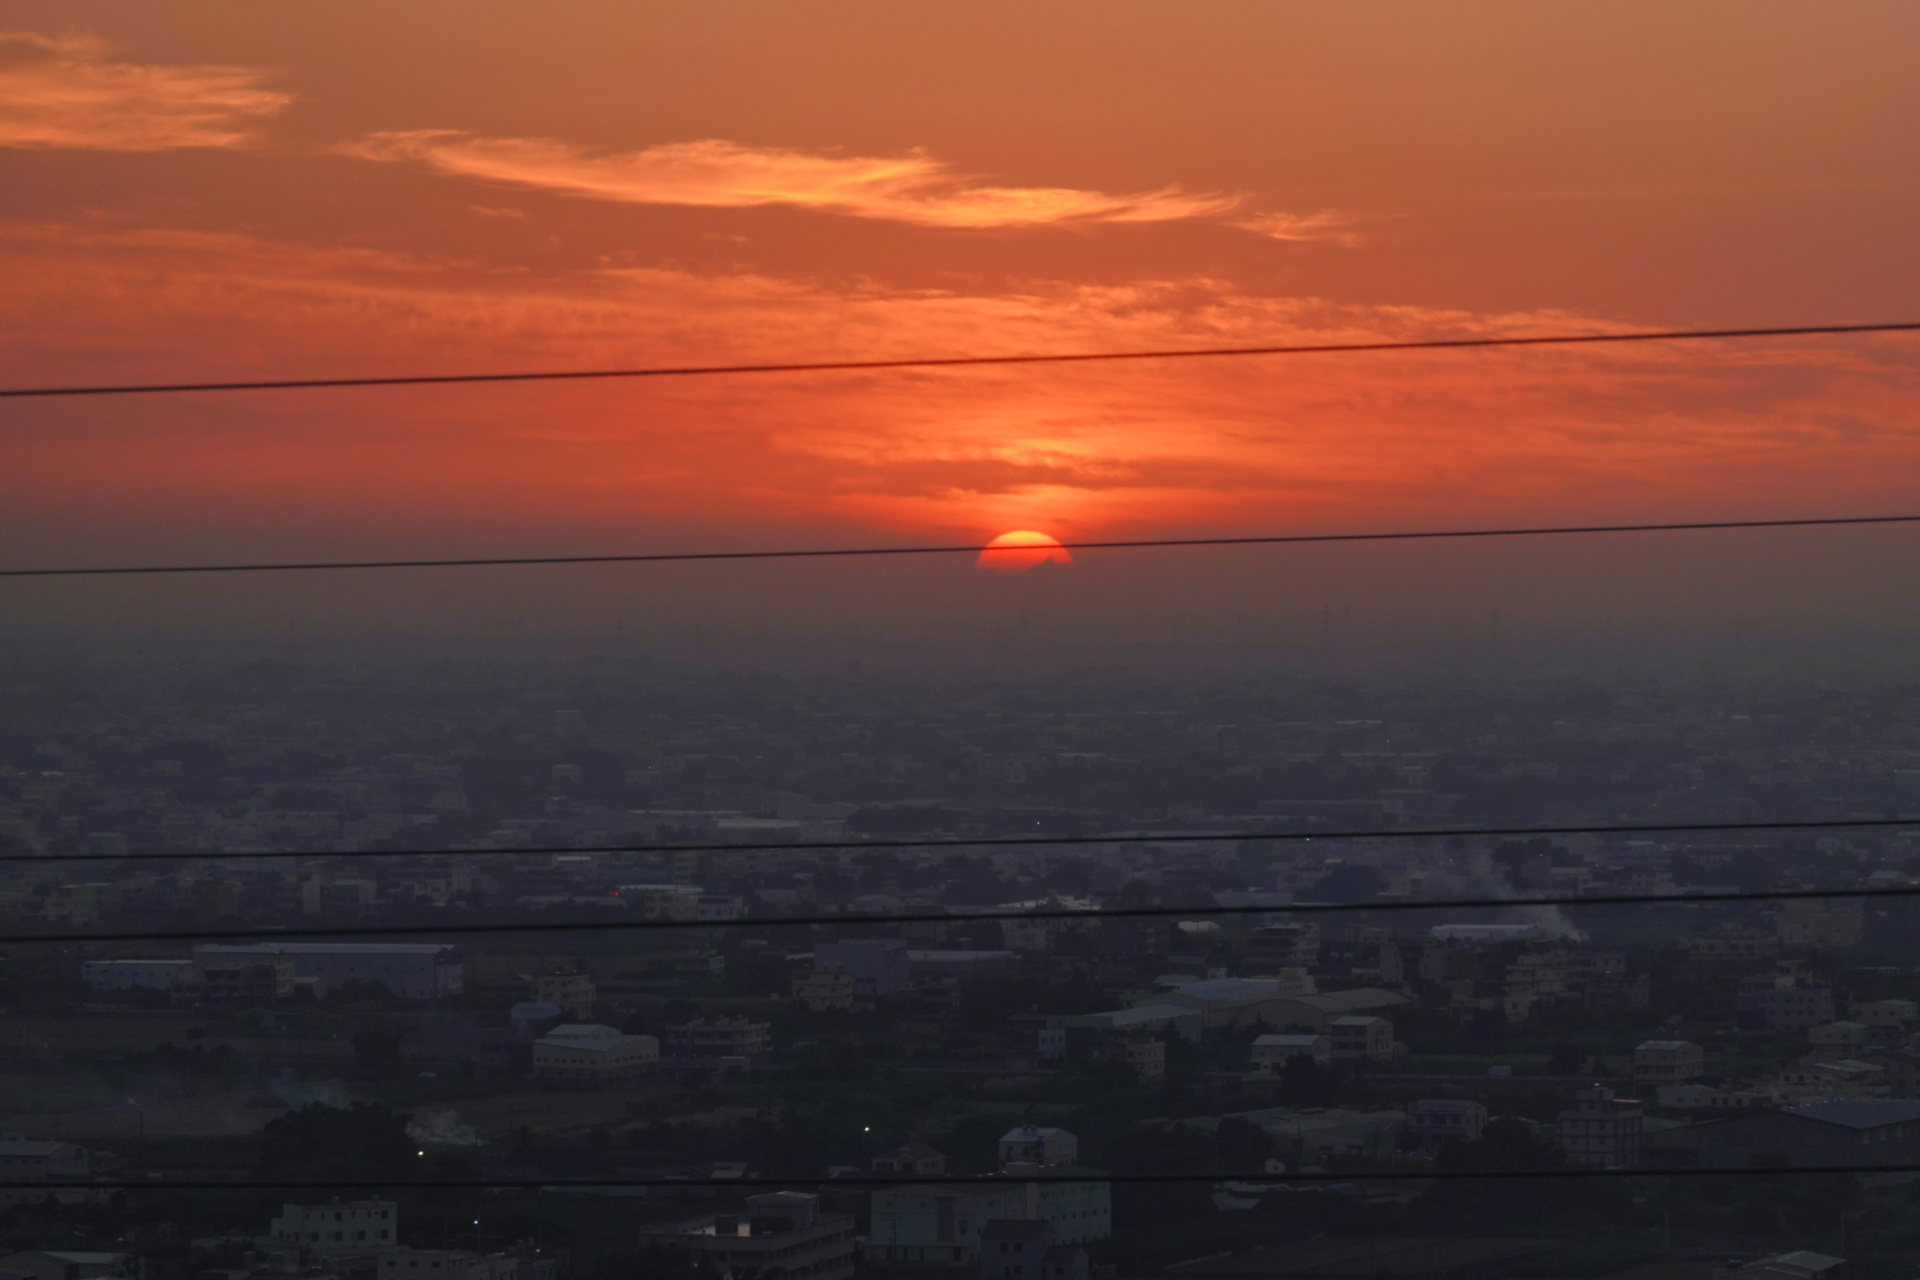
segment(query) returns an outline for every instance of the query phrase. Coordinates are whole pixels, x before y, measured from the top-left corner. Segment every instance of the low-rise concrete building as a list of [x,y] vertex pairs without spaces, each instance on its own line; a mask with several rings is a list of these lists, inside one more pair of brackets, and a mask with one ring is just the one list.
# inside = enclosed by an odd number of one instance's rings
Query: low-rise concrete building
[[90,992],[101,993],[135,990],[168,991],[173,989],[178,978],[193,969],[193,961],[189,959],[115,959],[88,961],[82,963],[82,980]]
[[1394,1056],[1394,1035],[1392,1022],[1379,1016],[1356,1015],[1338,1018],[1331,1023],[1329,1029],[1333,1059],[1348,1061],[1388,1061]]
[[1674,1040],[1651,1040],[1640,1043],[1634,1051],[1632,1076],[1636,1086],[1656,1086],[1683,1083],[1699,1076],[1704,1072],[1705,1050],[1695,1042]]
[[603,1084],[646,1074],[659,1066],[660,1044],[654,1036],[623,1034],[616,1028],[599,1024],[562,1024],[533,1044],[533,1073],[538,1079],[586,1084]]
[[771,1024],[742,1018],[696,1019],[666,1026],[665,1050],[668,1057],[679,1064],[749,1070],[764,1065],[771,1052]]
[[1478,1101],[1450,1099],[1423,1099],[1408,1103],[1406,1133],[1409,1145],[1417,1150],[1433,1154],[1449,1143],[1477,1141],[1484,1132],[1488,1119],[1487,1107]]
[[1275,1033],[1257,1036],[1251,1047],[1251,1061],[1254,1070],[1270,1074],[1278,1074],[1294,1058],[1306,1058],[1321,1066],[1331,1062],[1333,1055],[1332,1040],[1328,1035],[1316,1033]]

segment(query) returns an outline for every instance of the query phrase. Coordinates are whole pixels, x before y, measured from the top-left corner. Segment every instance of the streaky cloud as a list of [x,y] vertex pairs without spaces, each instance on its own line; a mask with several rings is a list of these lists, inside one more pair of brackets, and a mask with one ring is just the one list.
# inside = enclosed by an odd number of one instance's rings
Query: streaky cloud
[[265,74],[255,69],[225,66],[159,66],[107,61],[108,49],[99,39],[83,35],[52,37],[26,32],[0,32],[0,148],[147,152],[178,149],[238,147],[253,141],[252,123],[282,111],[292,96],[262,87]]
[[784,206],[933,227],[980,228],[1075,223],[1146,223],[1217,217],[1239,206],[1240,195],[1186,192],[1176,186],[1125,195],[1069,188],[996,186],[975,183],[921,149],[886,157],[856,156],[791,148],[754,147],[718,138],[663,144],[632,152],[601,154],[551,139],[483,138],[450,130],[377,133],[345,149],[373,161],[418,161],[444,173],[587,198],[627,203],[728,208]]

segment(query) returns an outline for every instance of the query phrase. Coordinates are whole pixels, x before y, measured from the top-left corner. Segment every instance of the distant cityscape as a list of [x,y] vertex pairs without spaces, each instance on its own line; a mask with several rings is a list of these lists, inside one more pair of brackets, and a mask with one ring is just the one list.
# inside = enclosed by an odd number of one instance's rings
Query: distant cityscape
[[[1920,827],[1606,833],[1616,826],[1920,817],[1920,686],[1771,674],[1695,683],[1483,677],[1477,688],[1382,676],[788,676],[646,662],[603,656],[11,665],[0,683],[0,930],[7,935],[0,1045],[0,1273],[23,1280],[604,1280],[636,1275],[844,1280],[857,1274],[1068,1280],[1151,1275],[1617,1276],[1656,1280],[1909,1276],[1920,1216],[1907,1166],[1920,1165],[1920,917],[1908,897],[1689,902],[1698,893],[1920,888]],[[1625,895],[1647,904],[1408,910],[1427,898]],[[1413,827],[1591,827],[1555,836],[1397,836]],[[1767,1168],[1894,1167],[1876,1178],[1767,1176]],[[306,1180],[333,1189],[304,1195],[251,1184]]]

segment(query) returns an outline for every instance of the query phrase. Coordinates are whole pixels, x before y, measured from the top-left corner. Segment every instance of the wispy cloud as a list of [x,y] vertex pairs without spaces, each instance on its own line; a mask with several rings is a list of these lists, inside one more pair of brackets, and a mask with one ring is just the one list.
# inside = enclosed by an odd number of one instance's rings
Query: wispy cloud
[[250,123],[279,112],[291,101],[291,96],[261,87],[265,75],[255,69],[221,66],[162,66],[112,62],[105,44],[92,36],[51,37],[27,32],[0,32],[0,148],[138,151],[233,147],[251,141]]
[[1359,238],[1352,230],[1354,218],[1335,210],[1322,210],[1312,214],[1302,215],[1280,212],[1254,214],[1234,222],[1235,226],[1279,241],[1294,242],[1330,241],[1350,246],[1357,244]]
[[476,137],[448,130],[378,133],[350,148],[353,154],[382,161],[418,161],[450,174],[615,202],[710,207],[788,206],[926,226],[976,228],[1082,222],[1160,222],[1220,216],[1240,204],[1237,194],[1187,193],[1175,185],[1143,193],[1117,194],[1071,188],[980,185],[920,149],[891,157],[853,156],[788,148],[754,147],[717,139],[665,144],[631,152],[597,155],[555,140]]

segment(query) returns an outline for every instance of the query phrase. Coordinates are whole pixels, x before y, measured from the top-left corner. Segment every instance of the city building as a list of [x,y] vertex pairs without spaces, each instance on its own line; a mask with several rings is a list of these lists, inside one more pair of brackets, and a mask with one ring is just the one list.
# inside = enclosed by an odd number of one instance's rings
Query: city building
[[553,1258],[536,1255],[530,1250],[486,1254],[456,1249],[393,1248],[379,1255],[376,1274],[378,1280],[554,1280],[557,1268]]
[[[0,1139],[0,1181],[59,1184],[83,1181],[92,1174],[94,1163],[92,1153],[79,1145],[64,1141],[8,1137]],[[32,1186],[0,1188],[0,1208],[55,1199],[65,1203],[88,1199],[92,1193],[62,1189],[51,1186],[44,1190]]]
[[175,1002],[221,1006],[269,1004],[294,995],[296,978],[292,959],[279,951],[246,946],[205,945],[196,948],[191,967],[177,974],[172,989]]
[[818,1195],[781,1191],[746,1197],[745,1213],[715,1213],[667,1227],[646,1229],[642,1238],[673,1248],[710,1263],[722,1276],[779,1275],[801,1280],[850,1280],[854,1273],[855,1221],[853,1214],[822,1212]]
[[451,944],[386,942],[340,943],[287,941],[246,944],[204,944],[195,948],[195,967],[210,972],[210,966],[233,967],[270,962],[268,958],[280,957],[291,967],[291,982],[309,984],[315,996],[324,997],[350,983],[380,984],[398,998],[428,1000],[459,994],[464,989],[464,965],[459,947]]
[[1382,1017],[1358,1015],[1335,1018],[1328,1028],[1334,1060],[1355,1061],[1388,1061],[1394,1056],[1394,1035],[1392,1022]]
[[1434,1154],[1450,1142],[1470,1142],[1478,1140],[1484,1132],[1488,1119],[1487,1107],[1478,1101],[1449,1099],[1422,1099],[1408,1103],[1405,1133],[1409,1145],[1416,1150]]
[[1077,1245],[1056,1244],[1053,1224],[1043,1219],[992,1219],[982,1228],[978,1256],[978,1269],[981,1280],[1088,1280],[1090,1265],[1085,1249]]
[[946,1173],[946,1158],[938,1150],[924,1143],[909,1143],[872,1159],[872,1169],[876,1174],[937,1176]]
[[1634,1049],[1632,1076],[1635,1086],[1658,1086],[1682,1083],[1695,1079],[1704,1072],[1705,1052],[1700,1045],[1687,1041],[1665,1040],[1650,1040],[1640,1044]]
[[602,1084],[643,1075],[657,1068],[660,1060],[660,1042],[651,1035],[625,1035],[616,1028],[599,1024],[562,1024],[534,1042],[532,1055],[533,1073],[537,1079],[588,1084]]
[[1810,1100],[1777,1110],[1756,1110],[1711,1120],[1662,1137],[1661,1147],[1691,1153],[1701,1166],[1745,1168],[1758,1164],[1783,1163],[1814,1166],[1904,1164],[1920,1162],[1920,1099],[1871,1099]]
[[553,1004],[572,1017],[583,1019],[593,1016],[597,995],[596,983],[590,973],[557,970],[528,976],[526,980],[530,990],[530,1001]]
[[193,969],[194,961],[187,959],[116,959],[87,961],[81,965],[83,983],[90,992],[101,993],[134,990],[171,991],[179,977]]
[[370,1254],[396,1247],[398,1239],[398,1213],[395,1201],[376,1198],[323,1204],[284,1204],[281,1213],[271,1221],[267,1238],[275,1245],[323,1256],[338,1254]]
[[1256,1037],[1251,1048],[1253,1070],[1277,1075],[1292,1059],[1305,1057],[1322,1066],[1332,1061],[1333,1053],[1332,1039],[1327,1035],[1315,1033],[1294,1033],[1290,1034],[1266,1034]]
[[1611,1089],[1600,1085],[1578,1091],[1575,1107],[1560,1113],[1558,1119],[1559,1144],[1569,1163],[1607,1168],[1633,1168],[1639,1163],[1644,1113],[1639,1101],[1616,1098]]
[[847,1011],[872,1007],[872,1001],[860,995],[855,977],[848,970],[816,967],[794,975],[792,982],[793,997],[812,1012]]
[[1770,1031],[1804,1030],[1834,1020],[1834,1005],[1830,988],[1802,982],[1796,977],[1766,975],[1744,980],[1736,998],[1736,1012],[1739,1023],[1745,1029]]
[[771,1024],[742,1018],[696,1019],[666,1026],[664,1048],[667,1057],[682,1065],[714,1066],[726,1069],[749,1070],[765,1064],[771,1052]]
[[814,949],[814,967],[818,970],[840,970],[852,976],[857,994],[869,1000],[889,1000],[906,994],[909,988],[910,957],[907,941],[895,938],[869,938],[817,943]]
[[7,1280],[145,1280],[146,1270],[143,1259],[131,1253],[99,1251],[36,1250],[10,1254],[0,1259],[0,1278]]
[[1078,1154],[1077,1137],[1070,1132],[1056,1127],[1023,1126],[1007,1131],[998,1142],[998,1160],[1003,1170],[1015,1165],[1043,1168],[1074,1163]]

